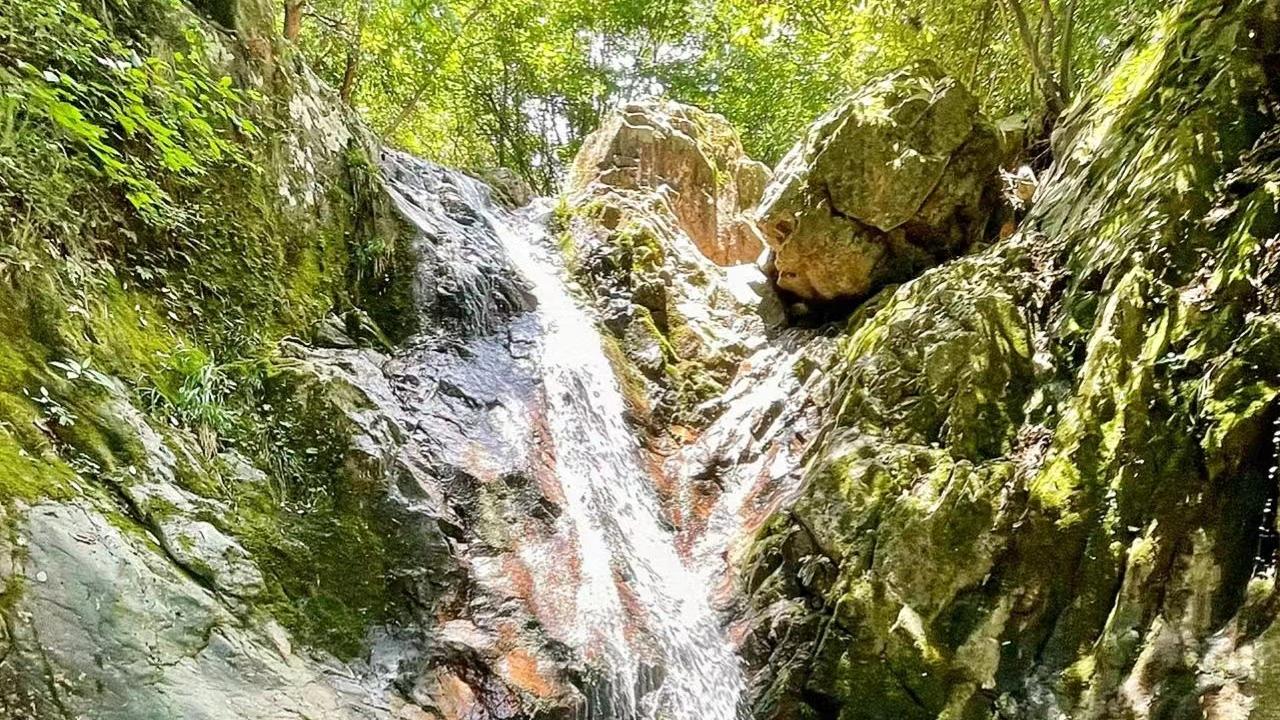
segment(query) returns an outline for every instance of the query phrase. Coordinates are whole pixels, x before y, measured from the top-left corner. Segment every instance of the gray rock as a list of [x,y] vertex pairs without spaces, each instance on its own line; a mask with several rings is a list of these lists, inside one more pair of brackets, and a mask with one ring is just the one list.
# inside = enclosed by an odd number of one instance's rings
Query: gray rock
[[4,617],[13,634],[10,654],[0,666],[0,685],[19,689],[12,695],[0,693],[0,715],[11,718],[91,717],[97,720],[267,718],[300,716],[328,720],[387,717],[335,689],[320,667],[300,658],[282,659],[263,632],[236,619],[215,596],[154,550],[146,536],[126,520],[112,520],[85,504],[43,503],[32,508],[19,520],[18,535],[26,541],[19,565],[0,578],[9,583],[20,577],[22,590]]
[[191,520],[182,516],[174,516],[160,520],[157,529],[166,550],[180,565],[201,577],[219,591],[241,598],[249,598],[257,595],[263,590],[263,576],[246,551],[241,545],[208,522]]

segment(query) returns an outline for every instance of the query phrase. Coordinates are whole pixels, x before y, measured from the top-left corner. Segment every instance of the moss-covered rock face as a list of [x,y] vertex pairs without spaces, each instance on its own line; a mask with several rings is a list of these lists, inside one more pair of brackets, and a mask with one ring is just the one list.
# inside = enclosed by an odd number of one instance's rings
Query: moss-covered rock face
[[931,63],[920,63],[870,84],[817,121],[780,163],[757,211],[761,230],[774,254],[778,286],[804,299],[821,301],[861,297],[886,284],[905,280],[963,250],[982,236],[993,201],[992,183],[999,153],[996,133],[979,113],[976,99],[960,84]]
[[[362,302],[380,319],[397,244],[395,228],[384,225],[368,146],[345,109],[308,72],[276,63],[271,31],[274,9],[245,1],[230,5],[241,45],[172,0],[131,0],[117,17],[100,18],[101,7],[69,0],[42,0],[8,7],[0,15],[0,32],[17,63],[0,71],[5,124],[14,128],[0,153],[0,204],[9,221],[0,233],[0,448],[54,467],[94,453],[92,431],[76,420],[78,406],[92,405],[96,372],[121,379],[147,396],[141,402],[178,408],[178,416],[209,431],[233,431],[230,415],[217,412],[217,403],[235,384],[185,374],[202,368],[239,367],[286,334],[309,336],[319,319]],[[59,471],[0,478],[0,494],[33,497],[57,492]],[[137,57],[136,65],[104,62],[108,57]]]
[[[378,150],[348,110],[275,38],[276,5],[249,0],[188,5],[170,0],[131,0],[106,6],[74,0],[37,0],[0,9],[0,34],[10,62],[0,69],[0,123],[8,128],[0,154],[0,265],[0,684],[0,716],[9,717],[366,717],[366,694],[411,702],[359,677],[360,662],[375,641],[397,658],[412,651],[385,639],[405,625],[427,632],[458,568],[440,528],[442,501],[411,497],[397,486],[405,469],[390,460],[403,440],[387,418],[368,428],[359,423],[375,404],[357,383],[330,382],[315,366],[279,355],[281,337],[382,346],[416,331],[418,319],[468,321],[423,295],[413,273],[419,249],[383,192]],[[347,684],[331,682],[325,663],[356,679]]]
[[1058,161],[1020,233],[973,257],[944,265],[880,297],[850,320],[836,372],[845,388],[812,455],[807,490],[755,540],[747,567],[757,630],[747,644],[759,663],[757,716],[867,718],[1265,718],[1273,715],[1275,526],[1277,277],[1271,239],[1277,234],[1276,76],[1280,36],[1275,3],[1190,0],[1163,14],[1151,35],[1131,48],[1099,87],[1070,110],[1055,138]]

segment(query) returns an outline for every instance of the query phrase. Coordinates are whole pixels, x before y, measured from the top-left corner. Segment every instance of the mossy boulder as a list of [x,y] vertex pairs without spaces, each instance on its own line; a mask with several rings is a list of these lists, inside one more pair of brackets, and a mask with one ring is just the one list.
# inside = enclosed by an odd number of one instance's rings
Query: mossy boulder
[[762,249],[746,210],[758,200],[769,170],[744,155],[737,134],[721,117],[673,102],[631,103],[608,117],[580,151],[564,198],[553,224],[572,272],[595,302],[617,353],[613,353],[638,420],[653,430],[672,424],[703,426],[711,417],[707,403],[721,394],[754,344],[781,324],[780,303],[753,261]]
[[869,84],[815,122],[796,146],[781,161],[757,211],[759,226],[774,255],[778,286],[806,300],[829,300],[861,297],[886,284],[910,279],[922,270],[963,251],[982,236],[993,204],[993,183],[998,155],[997,134],[979,112],[976,99],[964,86],[931,63],[919,63]]

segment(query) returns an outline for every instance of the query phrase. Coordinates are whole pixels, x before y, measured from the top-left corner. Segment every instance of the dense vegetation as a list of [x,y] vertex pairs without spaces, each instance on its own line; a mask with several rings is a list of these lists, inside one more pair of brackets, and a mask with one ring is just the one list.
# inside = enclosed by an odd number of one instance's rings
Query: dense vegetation
[[[343,554],[322,544],[336,523],[355,536],[368,532],[363,505],[332,490],[333,455],[322,442],[290,440],[304,414],[283,388],[277,343],[284,336],[307,337],[324,316],[349,310],[376,270],[385,270],[389,245],[370,234],[372,176],[364,147],[315,103],[309,74],[282,69],[290,49],[268,38],[251,58],[207,26],[182,0],[25,0],[0,7],[0,265],[0,501],[96,496],[145,527],[160,522],[160,511],[120,500],[145,467],[144,445],[121,406],[143,410],[153,425],[195,442],[175,470],[185,488],[229,504],[220,521],[234,527],[249,546],[270,548],[268,591],[285,623],[339,653],[359,644],[359,614],[380,612],[379,598],[359,607],[348,601],[363,584],[340,564],[333,566],[334,594],[323,588],[311,600],[287,601],[292,566],[308,567],[320,578]],[[272,471],[270,484],[226,483],[218,455],[234,449]],[[289,405],[292,418],[276,417],[274,407]],[[298,120],[330,121],[324,129]]]
[[852,3],[835,0],[625,0],[540,2],[536,0],[315,0],[301,7],[300,41],[313,65],[369,117],[375,129],[394,144],[456,166],[512,168],[544,192],[606,108],[622,99],[661,94],[724,114],[741,131],[749,154],[772,164],[786,151],[804,126],[829,106],[833,98],[882,72],[913,59],[931,57],[975,88],[993,118],[1015,113],[1034,117],[1037,129],[1046,109],[1052,115],[1080,84],[1117,53],[1159,4],[1148,0],[970,0],[903,3],[889,0]]

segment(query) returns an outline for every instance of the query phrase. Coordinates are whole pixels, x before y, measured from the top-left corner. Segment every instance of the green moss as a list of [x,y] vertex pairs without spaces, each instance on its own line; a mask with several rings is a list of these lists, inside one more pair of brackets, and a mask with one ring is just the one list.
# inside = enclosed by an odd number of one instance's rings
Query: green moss
[[1166,47],[1162,40],[1162,27],[1170,21],[1167,16],[1157,25],[1158,31],[1153,40],[1131,52],[1114,68],[1108,78],[1102,96],[1102,103],[1105,108],[1113,110],[1121,108],[1132,102],[1142,94],[1145,89],[1158,79]]
[[[999,280],[979,287],[970,278],[993,269],[997,259],[980,257],[962,260],[941,268],[874,301],[874,307],[851,320],[849,333],[842,343],[842,353],[849,367],[851,389],[841,402],[841,423],[880,432],[898,440],[919,444],[942,443],[959,456],[976,461],[1009,453],[1023,419],[1023,406],[1032,388],[1030,329],[1017,305],[1026,291],[1025,276],[1003,270]],[[914,402],[899,402],[899,398],[919,398]]]
[[647,384],[643,376],[628,359],[618,340],[609,333],[601,333],[602,348],[618,380],[628,408],[637,418],[648,418],[651,414]]
[[576,244],[575,238],[570,230],[563,230],[555,235],[556,243],[567,267],[572,273],[578,264],[578,250]]
[[271,469],[272,483],[224,483],[232,513],[212,520],[235,535],[257,561],[264,574],[267,588],[258,608],[276,618],[302,642],[348,660],[364,652],[368,628],[397,619],[407,603],[398,573],[426,559],[413,549],[419,541],[394,520],[378,468],[365,468],[359,454],[349,452],[349,436],[358,429],[342,424],[343,415],[332,403],[360,403],[361,397],[348,386],[320,386],[285,367],[275,369],[256,405],[272,408],[249,423],[266,433],[239,441],[261,466]]
[[1065,528],[1070,527],[1082,521],[1082,515],[1069,510],[1073,498],[1081,491],[1083,480],[1077,467],[1067,459],[1055,458],[1046,468],[1037,475],[1030,485],[1031,495],[1037,506],[1059,515],[1059,526]]
[[7,502],[18,498],[29,503],[44,498],[69,498],[72,494],[71,482],[75,477],[74,472],[56,457],[32,456],[16,440],[0,429],[0,502]]
[[604,199],[598,197],[592,199],[580,207],[574,214],[581,217],[598,220],[602,218],[608,206]]
[[[15,574],[7,577],[4,584],[0,586],[0,622],[4,621],[12,610],[16,608],[24,590],[27,580],[23,574]],[[0,532],[9,532],[8,528],[0,523]],[[0,519],[4,519],[1,514]],[[8,540],[12,541],[12,536]]]
[[[280,195],[281,179],[291,171],[281,141],[287,133],[305,145],[313,140],[287,122],[289,68],[277,67],[272,104],[208,72],[164,88],[180,109],[217,113],[203,138],[198,126],[179,127],[174,137],[203,143],[191,153],[200,167],[174,172],[153,165],[164,149],[112,125],[102,137],[134,141],[102,152],[123,159],[124,168],[105,168],[88,139],[52,130],[39,102],[18,103],[27,90],[43,92],[43,78],[20,78],[22,92],[0,96],[0,126],[17,133],[0,144],[0,210],[23,221],[0,229],[0,502],[90,497],[104,508],[115,508],[107,489],[123,471],[147,459],[134,430],[112,415],[115,402],[133,402],[175,450],[188,448],[187,430],[200,438],[200,453],[175,452],[178,483],[188,491],[229,502],[232,512],[208,519],[234,534],[261,563],[268,585],[260,611],[276,615],[302,641],[348,659],[362,651],[367,627],[391,619],[398,604],[396,568],[405,567],[404,529],[391,523],[382,505],[385,489],[359,485],[359,471],[346,466],[341,430],[329,426],[331,418],[281,400],[264,387],[264,356],[283,336],[307,336],[312,325],[327,314],[365,304],[376,323],[402,338],[412,327],[410,255],[402,228],[382,196],[376,169],[358,143],[334,159],[315,152],[317,202],[300,207]],[[92,113],[111,105],[112,86],[87,80],[112,72],[99,57],[127,57],[136,49],[156,83],[203,66],[206,50],[222,64],[231,48],[172,0],[123,0],[111,25],[94,18],[99,6],[74,0],[39,0],[0,14],[0,36],[26,37],[11,27],[69,16],[78,26],[48,32],[90,32],[93,42],[31,66],[42,69],[76,65],[82,86],[65,91],[101,95],[63,98],[92,126],[114,121]],[[270,472],[265,483],[227,483],[207,466],[209,457],[233,444]],[[113,388],[109,393],[91,376],[66,380],[53,362],[91,363]],[[24,43],[12,50],[19,57],[58,50]],[[111,509],[112,522],[141,533],[137,522]],[[140,44],[162,25],[171,44]],[[64,424],[49,418],[51,403],[75,417]],[[174,510],[156,502],[144,509],[152,520]],[[241,57],[233,64],[255,77],[254,59]],[[12,89],[11,69],[0,69],[0,84]],[[167,47],[187,49],[187,60],[174,57]],[[131,178],[159,182],[143,189]],[[96,46],[126,50],[91,53]]]
[[[1277,44],[1266,4],[1187,0],[1168,9],[1154,34],[1136,43],[1097,91],[1084,94],[1055,130],[1055,167],[1018,235],[912,280],[850,322],[836,369],[838,417],[828,420],[792,515],[753,550],[782,564],[765,582],[752,581],[758,609],[767,614],[783,600],[822,606],[818,618],[842,629],[834,647],[773,648],[774,657],[804,657],[825,717],[871,717],[881,701],[894,708],[905,685],[933,717],[965,718],[1030,712],[1051,705],[1083,718],[1124,712],[1126,688],[1141,687],[1151,717],[1191,716],[1205,699],[1195,677],[1224,672],[1236,656],[1204,651],[1225,627],[1241,638],[1259,687],[1274,685],[1276,664],[1274,574],[1268,511],[1275,488],[1274,421],[1280,390],[1276,233],[1280,231],[1269,60]],[[835,583],[808,582],[804,557],[776,559],[782,539],[808,534],[840,570]],[[942,671],[947,692],[944,714],[922,674]],[[1045,693],[1028,697],[1028,678],[1058,678]],[[1163,638],[1174,636],[1188,652],[1164,652]],[[774,577],[795,576],[798,589]]]
[[118,280],[110,279],[105,282],[100,294],[94,298],[87,323],[90,336],[95,340],[83,347],[84,357],[93,357],[104,372],[127,377],[154,371],[173,350],[180,340],[180,335],[171,328],[171,322],[164,316],[156,299],[135,289],[124,290]]
[[[557,235],[568,230],[576,213],[569,201],[567,195],[562,194],[557,199],[556,203],[553,207],[551,217],[547,224],[547,230],[549,234]],[[586,213],[585,206],[582,212]]]
[[[386,523],[377,507],[380,497],[340,488],[335,482],[332,494],[316,494],[305,500],[295,500],[283,506],[264,488],[235,488],[233,515],[222,520],[259,562],[267,583],[265,595],[257,604],[260,610],[279,620],[301,643],[327,651],[342,659],[351,659],[365,651],[368,629],[396,617],[403,604],[403,596],[394,591],[396,568],[408,566],[405,551],[395,537],[403,529]],[[333,469],[317,471],[333,478]]]
[[1089,685],[1094,677],[1096,662],[1093,655],[1085,655],[1069,667],[1063,674],[1061,680],[1065,691],[1074,696],[1081,694]]
[[16,393],[28,385],[31,379],[32,368],[42,367],[46,361],[46,350],[28,335],[28,328],[14,310],[17,299],[0,287],[0,308],[12,308],[8,310],[0,309],[0,381],[0,390]]
[[572,226],[575,217],[588,216],[599,210],[595,208],[589,210],[590,203],[582,208],[577,210],[570,204],[568,196],[562,194],[557,199],[552,211],[551,217],[547,223],[547,233],[554,238],[567,268],[572,273],[577,272],[578,256],[578,250]]
[[612,243],[622,254],[633,273],[644,274],[653,272],[661,268],[665,259],[665,251],[651,227],[637,222],[628,222],[611,236]]

